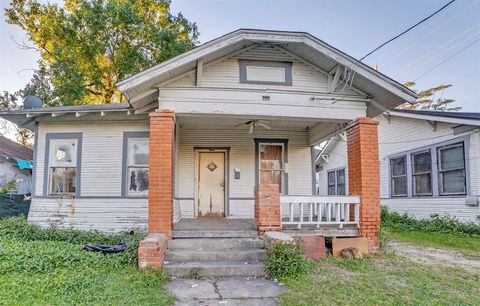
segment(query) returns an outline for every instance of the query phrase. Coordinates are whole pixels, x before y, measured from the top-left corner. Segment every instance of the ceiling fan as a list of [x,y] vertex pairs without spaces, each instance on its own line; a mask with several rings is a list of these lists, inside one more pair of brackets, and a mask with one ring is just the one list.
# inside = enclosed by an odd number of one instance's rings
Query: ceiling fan
[[269,122],[269,120],[256,119],[254,120],[250,120],[240,124],[234,126],[236,127],[244,125],[248,125],[249,127],[249,134],[252,134],[254,131],[257,125],[269,130],[272,129],[270,128],[272,127],[267,124],[265,124]]

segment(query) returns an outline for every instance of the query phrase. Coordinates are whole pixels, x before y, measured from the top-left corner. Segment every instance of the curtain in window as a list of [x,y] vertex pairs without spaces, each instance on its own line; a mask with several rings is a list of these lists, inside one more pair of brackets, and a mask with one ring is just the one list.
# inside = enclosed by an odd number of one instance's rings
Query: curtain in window
[[260,184],[278,184],[280,193],[282,191],[282,180],[283,162],[282,145],[260,145]]

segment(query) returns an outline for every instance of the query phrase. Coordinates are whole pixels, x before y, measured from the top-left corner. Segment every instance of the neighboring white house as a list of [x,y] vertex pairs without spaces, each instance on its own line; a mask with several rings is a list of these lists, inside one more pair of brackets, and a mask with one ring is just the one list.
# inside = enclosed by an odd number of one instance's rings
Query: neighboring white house
[[[107,231],[138,230],[171,234],[172,222],[212,215],[230,218],[254,219],[254,187],[261,184],[277,184],[282,195],[311,196],[315,193],[313,148],[341,127],[360,117],[373,117],[402,103],[415,101],[416,94],[395,81],[307,33],[242,29],[225,35],[165,62],[145,70],[116,85],[130,103],[30,109],[0,113],[6,119],[35,131],[35,150],[34,189],[29,221],[42,225],[55,224],[60,226]],[[162,125],[154,116],[171,118]],[[284,217],[289,215],[287,203],[283,211]],[[343,221],[349,218],[349,214],[342,214]],[[169,151],[173,140],[173,154]],[[175,129],[169,130],[171,121]]]
[[[379,143],[381,186],[381,204],[387,206],[392,211],[408,214],[420,218],[428,218],[434,214],[454,216],[462,220],[479,222],[480,214],[479,202],[480,188],[480,113],[398,110],[394,110],[373,118],[379,121]],[[348,184],[346,178],[348,174],[347,163],[347,144],[343,135],[339,134],[326,142],[316,157],[317,166],[318,194],[324,195],[348,194]]]
[[33,152],[32,150],[21,145],[2,136],[0,136],[0,190],[4,184],[13,179],[15,179],[17,184],[16,188],[9,191],[11,192],[21,194],[27,194],[32,192],[32,171],[31,162],[33,158]]

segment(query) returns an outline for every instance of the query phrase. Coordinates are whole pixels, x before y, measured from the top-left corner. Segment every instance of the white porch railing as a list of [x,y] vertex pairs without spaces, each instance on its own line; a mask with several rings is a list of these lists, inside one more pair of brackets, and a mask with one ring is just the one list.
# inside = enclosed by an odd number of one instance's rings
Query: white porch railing
[[[336,226],[341,229],[346,225],[352,225],[358,227],[359,223],[360,199],[358,196],[328,196],[324,197],[318,196],[280,196],[282,221],[282,225],[296,225],[299,230],[304,225],[315,226],[319,228],[323,225]],[[289,211],[283,211],[286,207]]]

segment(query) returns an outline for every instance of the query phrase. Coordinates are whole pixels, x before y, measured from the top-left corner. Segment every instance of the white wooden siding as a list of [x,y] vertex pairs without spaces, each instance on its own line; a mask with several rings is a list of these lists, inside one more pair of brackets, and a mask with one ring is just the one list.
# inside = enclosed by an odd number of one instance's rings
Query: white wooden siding
[[[255,174],[255,147],[254,138],[266,138],[289,139],[288,146],[288,165],[289,195],[312,195],[311,178],[311,156],[308,144],[308,136],[306,131],[259,131],[250,136],[245,130],[204,130],[180,128],[180,143],[177,152],[179,160],[176,187],[176,197],[180,207],[181,218],[192,218],[194,214],[195,182],[194,176],[195,170],[195,147],[230,147],[229,177],[230,191],[230,218],[253,218]],[[234,179],[234,168],[240,169],[241,173],[240,179]]]
[[58,124],[41,122],[39,125],[39,133],[38,137],[36,169],[35,196],[43,195],[45,152],[45,142],[47,133],[68,133],[79,132],[83,134],[82,141],[81,179],[81,196],[121,196],[122,161],[123,147],[123,131],[149,131],[148,123],[94,123]]
[[[410,214],[420,218],[427,218],[434,214],[448,214],[466,221],[478,221],[477,217],[480,213],[479,207],[465,205],[465,197],[434,197],[390,198],[389,189],[389,156],[418,148],[443,142],[461,136],[454,136],[452,128],[456,124],[438,123],[436,131],[424,120],[391,116],[390,123],[382,116],[378,116],[374,119],[379,121],[379,143],[380,165],[381,195],[381,204],[387,206],[393,211]],[[480,136],[477,131],[469,135],[470,142],[469,151],[467,155],[469,167],[469,178],[471,194],[480,197],[480,173]],[[331,169],[343,167],[347,164],[346,156],[347,152],[346,142],[339,141],[329,156],[329,163],[323,163],[323,169],[319,173],[319,185],[320,195],[327,195],[327,172]]]
[[[146,230],[147,222],[148,199],[128,198],[121,198],[123,131],[148,131],[148,123],[79,123],[73,124],[40,122],[38,132],[37,156],[35,178],[35,192],[28,217],[29,221],[45,226],[52,224],[65,227],[73,227],[81,229],[96,229],[108,232],[126,230]],[[45,142],[47,133],[64,133],[67,132],[82,132],[81,165],[81,184],[80,197],[75,199],[58,199],[42,197],[44,183]]]
[[148,221],[148,199],[116,198],[109,199],[95,198],[61,199],[49,198],[33,198],[28,218],[29,222],[45,227],[52,225],[65,228],[74,228],[84,230],[98,230],[104,232],[139,231],[146,232]]

